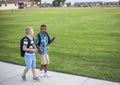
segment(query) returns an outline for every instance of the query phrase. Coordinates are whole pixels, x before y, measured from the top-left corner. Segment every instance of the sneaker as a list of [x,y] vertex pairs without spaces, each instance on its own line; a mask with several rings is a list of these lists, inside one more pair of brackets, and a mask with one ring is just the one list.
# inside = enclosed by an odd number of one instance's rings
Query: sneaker
[[21,78],[22,76],[22,80],[26,81],[26,76],[22,75]]
[[51,77],[52,75],[47,72],[43,74],[45,75],[43,76],[47,77]]
[[37,77],[33,77],[33,80],[39,81],[41,80]]
[[43,77],[44,75],[44,71],[40,71],[40,77]]

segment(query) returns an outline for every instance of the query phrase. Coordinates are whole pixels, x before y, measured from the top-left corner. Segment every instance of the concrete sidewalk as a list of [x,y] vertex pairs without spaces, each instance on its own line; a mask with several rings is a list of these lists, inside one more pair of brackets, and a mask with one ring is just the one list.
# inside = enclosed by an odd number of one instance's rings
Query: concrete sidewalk
[[[21,76],[21,74],[24,68],[24,66],[21,66],[7,63],[1,62],[0,63],[0,85],[120,85],[120,83],[107,81],[95,79],[90,78],[86,77],[84,77],[72,75],[61,73],[53,72],[49,71],[51,72],[48,72],[52,74],[52,77],[44,77],[40,78],[40,79],[39,83],[38,81],[33,81],[32,78],[32,74],[30,70],[27,74],[27,81],[22,81]],[[37,70],[37,75],[39,75],[39,71],[37,68],[36,72]]]

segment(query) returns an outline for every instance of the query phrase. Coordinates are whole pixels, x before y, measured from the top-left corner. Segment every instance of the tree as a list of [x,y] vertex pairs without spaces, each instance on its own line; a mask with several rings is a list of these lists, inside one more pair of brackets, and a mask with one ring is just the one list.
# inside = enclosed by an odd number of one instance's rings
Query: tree
[[54,0],[52,3],[53,6],[56,7],[60,7],[61,4],[64,5],[66,0]]
[[66,4],[68,8],[69,7],[71,6],[71,2],[67,2]]
[[66,0],[61,0],[62,5],[64,5]]
[[59,7],[60,5],[60,4],[59,0],[54,0],[52,3],[53,6],[55,7]]
[[33,0],[36,2],[41,2],[41,0]]
[[41,6],[41,0],[31,0],[34,2],[38,2],[39,4],[37,5]]

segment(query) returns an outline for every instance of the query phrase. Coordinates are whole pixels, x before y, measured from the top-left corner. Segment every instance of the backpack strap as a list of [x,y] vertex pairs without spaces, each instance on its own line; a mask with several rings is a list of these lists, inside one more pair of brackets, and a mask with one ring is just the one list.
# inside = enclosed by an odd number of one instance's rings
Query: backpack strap
[[41,40],[40,34],[39,32],[37,36],[38,38],[38,44],[37,44],[39,47]]
[[26,36],[25,37],[28,41],[27,49],[28,48],[29,48],[31,44],[31,40]]

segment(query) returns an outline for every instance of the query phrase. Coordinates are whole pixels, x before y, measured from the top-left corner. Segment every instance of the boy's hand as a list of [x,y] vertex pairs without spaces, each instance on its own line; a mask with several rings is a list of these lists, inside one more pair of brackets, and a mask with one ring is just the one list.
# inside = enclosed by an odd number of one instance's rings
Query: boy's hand
[[39,54],[40,53],[41,53],[45,52],[41,49],[38,49]]
[[54,35],[53,40],[56,38]]
[[51,40],[52,43],[55,39],[55,38],[54,36]]
[[38,50],[34,49],[31,49],[31,52],[36,52]]

